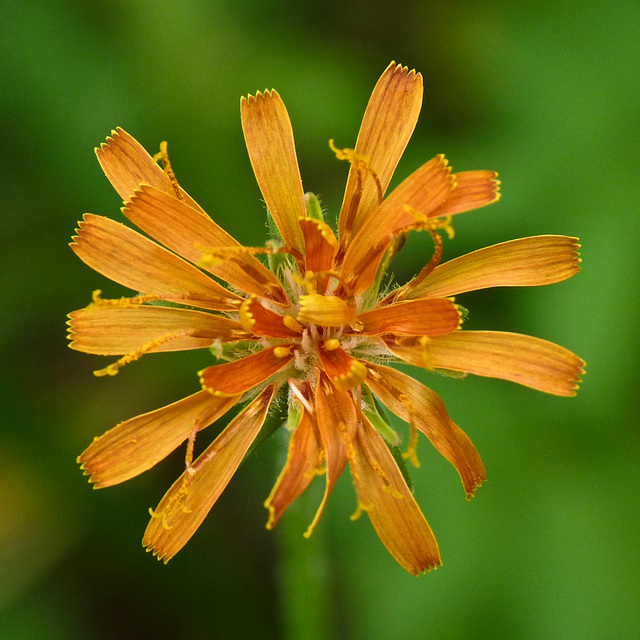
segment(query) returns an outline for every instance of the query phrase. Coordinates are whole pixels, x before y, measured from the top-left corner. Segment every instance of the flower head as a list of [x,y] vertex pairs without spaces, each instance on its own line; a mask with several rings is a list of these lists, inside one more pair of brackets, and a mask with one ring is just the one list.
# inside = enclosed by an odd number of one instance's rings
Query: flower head
[[[141,474],[186,442],[185,469],[153,512],[142,543],[165,563],[186,544],[219,497],[260,432],[277,394],[286,394],[290,435],[287,461],[265,504],[269,512],[267,527],[271,529],[317,474],[325,477],[325,495],[305,535],[311,535],[339,475],[349,466],[357,494],[358,513],[366,512],[385,547],[413,575],[441,564],[437,543],[408,486],[403,457],[417,465],[416,445],[420,432],[458,469],[468,499],[485,478],[484,466],[472,442],[450,418],[440,398],[426,386],[388,365],[397,361],[432,370],[445,370],[503,378],[556,395],[573,396],[585,363],[563,347],[535,338],[513,333],[460,330],[463,316],[452,295],[486,287],[543,285],[564,280],[579,271],[576,239],[562,236],[540,236],[514,240],[479,250],[441,265],[442,229],[452,236],[451,216],[497,201],[499,184],[493,171],[452,172],[444,155],[433,157],[386,196],[391,177],[415,127],[422,101],[422,75],[392,63],[381,76],[371,96],[354,149],[331,148],[351,166],[336,233],[325,220],[316,197],[303,191],[289,116],[276,90],[241,99],[242,123],[251,164],[277,233],[265,247],[245,247],[228,234],[179,186],[163,144],[154,158],[132,137],[120,128],[96,151],[100,164],[124,202],[123,214],[146,235],[105,217],[86,214],[70,247],[91,268],[140,294],[115,300],[103,299],[98,291],[88,307],[69,314],[71,347],[86,352],[120,358],[95,374],[114,375],[125,365],[151,352],[208,349],[220,362],[199,372],[201,390],[172,404],[123,422],[95,440],[78,459],[96,487],[107,487]],[[383,276],[410,231],[426,231],[436,244],[433,259],[406,285],[391,289]],[[200,431],[220,419],[237,403],[247,403],[203,453],[193,460],[194,441]],[[388,424],[383,407],[408,423],[410,436],[404,453],[399,455],[400,436]]]

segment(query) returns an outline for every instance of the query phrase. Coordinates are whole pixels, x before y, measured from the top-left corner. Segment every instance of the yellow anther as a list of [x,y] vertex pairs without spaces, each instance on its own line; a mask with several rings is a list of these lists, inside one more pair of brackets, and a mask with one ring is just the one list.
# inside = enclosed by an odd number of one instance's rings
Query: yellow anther
[[291,315],[283,315],[283,324],[289,329],[298,333],[302,333],[303,329],[302,325]]
[[283,358],[288,357],[291,353],[292,347],[290,346],[277,346],[279,347],[275,347],[273,351],[274,355],[278,358]]
[[325,340],[323,344],[323,348],[327,351],[332,351],[340,347],[341,345],[340,340],[336,339],[327,339],[329,340]]
[[335,377],[332,381],[337,388],[344,391],[348,391],[360,385],[367,378],[367,368],[363,363],[357,360],[353,360],[351,367],[349,372]]

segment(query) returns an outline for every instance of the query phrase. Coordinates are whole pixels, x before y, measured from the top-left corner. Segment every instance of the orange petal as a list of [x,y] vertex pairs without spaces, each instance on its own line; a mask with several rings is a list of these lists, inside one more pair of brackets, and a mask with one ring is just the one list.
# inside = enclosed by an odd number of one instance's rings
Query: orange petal
[[[365,290],[374,279],[376,270],[371,268],[370,250],[383,243],[385,247],[396,234],[406,227],[416,222],[416,218],[411,209],[425,216],[444,202],[454,184],[447,161],[443,155],[438,155],[413,173],[398,186],[380,206],[362,217],[358,231],[348,245],[342,267],[342,275],[357,293]],[[365,281],[361,274],[365,270],[369,275]],[[378,261],[383,256],[383,251],[379,256]]]
[[123,482],[144,472],[152,467],[174,450],[196,430],[203,429],[217,420],[236,404],[239,397],[215,397],[203,390],[175,403],[131,419],[121,423],[98,438],[79,456],[78,461],[96,488],[108,487]]
[[[285,324],[283,316],[271,310],[266,308],[259,302],[254,295],[244,301],[240,309],[240,317],[243,328],[247,331],[258,335],[284,339],[300,337],[300,333],[292,329]],[[290,320],[294,320],[292,316]]]
[[[107,177],[124,202],[128,200],[143,182],[165,192],[173,197],[177,197],[176,187],[169,178],[139,143],[130,135],[122,129],[118,127],[101,147],[96,149],[96,155]],[[189,205],[206,215],[196,202],[183,190],[177,186],[181,198]]]
[[411,377],[394,369],[384,366],[367,363],[369,373],[367,384],[375,395],[394,413],[405,421],[412,423],[429,438],[438,451],[456,467],[460,475],[468,498],[472,496],[475,490],[486,478],[485,471],[480,457],[473,444],[462,430],[451,420],[442,401],[438,395]]
[[318,355],[323,369],[333,384],[339,389],[345,391],[352,389],[360,385],[364,381],[367,376],[367,370],[364,364],[350,355],[341,347],[329,349],[324,345],[318,345]]
[[[387,68],[375,86],[364,115],[355,148],[356,153],[369,159],[371,168],[375,171],[384,195],[397,165],[415,128],[422,103],[423,83],[421,74],[393,62]],[[359,177],[356,168],[352,165],[350,171],[339,220],[339,234],[342,241],[358,229],[363,223],[357,217],[367,218],[367,213],[377,208],[380,204],[377,186],[371,176],[363,175]]]
[[328,382],[326,378],[320,377],[317,387],[315,400],[316,418],[321,441],[326,457],[326,485],[323,499],[317,512],[305,535],[308,538],[317,524],[323,512],[330,494],[338,478],[344,469],[352,452],[352,447],[351,443],[355,435],[356,423],[356,412],[354,402],[350,394],[335,387]]
[[108,218],[86,213],[79,225],[78,236],[73,237],[72,249],[88,266],[110,279],[134,290],[166,299],[208,309],[227,310],[237,309],[242,299],[228,291],[185,261],[133,230]]
[[545,235],[518,239],[490,246],[459,257],[439,266],[415,287],[411,289],[411,283],[406,284],[406,293],[402,296],[407,298],[448,296],[489,287],[502,286],[536,286],[559,282],[572,276],[580,270],[578,252],[579,245],[576,238],[563,236]]
[[377,335],[387,333],[410,335],[436,335],[455,331],[460,323],[460,313],[457,306],[450,300],[439,298],[438,299],[418,300],[398,303],[365,312],[359,315],[358,319],[364,326],[363,332],[368,335]]
[[143,538],[143,546],[166,563],[182,548],[195,532],[227,485],[262,426],[266,417],[270,403],[277,389],[273,384],[263,390],[226,428],[215,440],[178,479],[164,496],[152,516]]
[[482,207],[497,201],[500,197],[499,188],[500,183],[497,179],[498,173],[491,171],[478,170],[474,171],[462,172],[452,175],[456,183],[444,202],[426,215],[430,217],[442,217],[468,211]]
[[390,350],[404,360],[416,366],[424,366],[428,363],[431,368],[441,368],[508,380],[548,393],[561,396],[574,396],[584,370],[585,362],[568,350],[556,344],[531,336],[506,332],[482,331],[462,331],[443,336],[436,336],[426,341],[423,345],[405,346],[387,345]]
[[69,313],[69,331],[70,347],[83,352],[101,355],[119,355],[132,352],[164,336],[176,334],[175,339],[160,343],[149,351],[175,351],[210,347],[214,340],[221,339],[226,343],[250,338],[251,334],[243,331],[239,323],[228,318],[193,310],[155,306],[105,307],[91,305],[86,308]]
[[266,527],[272,529],[292,502],[301,495],[317,474],[323,459],[323,451],[316,432],[316,428],[312,416],[305,410],[299,423],[290,437],[287,460],[285,465],[272,491],[264,505],[269,511],[269,517]]
[[291,362],[294,356],[292,347],[282,346],[268,348],[236,361],[208,367],[199,373],[201,385],[212,394],[222,396],[241,394],[253,388],[278,372]]
[[436,540],[433,533],[411,493],[396,463],[383,440],[365,417],[358,426],[357,437],[354,442],[355,462],[350,466],[359,501],[360,507],[365,510],[384,545],[397,561],[409,572],[414,575],[430,570],[442,564]]
[[307,215],[302,184],[296,155],[292,128],[286,108],[278,93],[274,90],[241,99],[241,113],[243,130],[250,159],[257,181],[265,201],[286,245],[297,250],[300,254],[304,254],[304,242],[298,219]]
[[242,290],[288,306],[288,299],[279,281],[262,263],[243,249],[241,244],[208,217],[203,216],[183,201],[155,188],[143,185],[125,206],[123,213],[135,224],[150,236],[187,260],[197,264],[203,257],[203,248],[231,248],[238,249],[237,255],[230,256],[214,265],[203,268],[236,287]]
[[333,267],[333,260],[338,247],[338,242],[332,229],[324,222],[320,220],[312,218],[302,218],[299,222],[304,238],[306,258],[305,269],[314,273],[331,270]]

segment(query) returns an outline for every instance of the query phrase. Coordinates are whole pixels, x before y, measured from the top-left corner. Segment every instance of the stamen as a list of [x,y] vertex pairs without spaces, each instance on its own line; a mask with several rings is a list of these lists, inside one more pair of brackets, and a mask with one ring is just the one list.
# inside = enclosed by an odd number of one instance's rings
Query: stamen
[[382,203],[383,197],[382,185],[376,173],[371,165],[371,161],[367,156],[357,153],[353,149],[347,148],[340,149],[335,146],[333,139],[329,139],[329,146],[339,160],[347,160],[353,168],[358,172],[358,178],[360,181],[362,172],[371,176],[375,183],[378,195],[379,204]]
[[132,307],[141,305],[148,302],[163,300],[165,299],[160,296],[156,295],[141,295],[128,298],[124,297],[117,299],[105,299],[101,297],[101,290],[95,290],[92,294],[92,302],[88,308],[94,307]]
[[168,334],[155,339],[145,344],[137,350],[125,355],[115,362],[102,369],[93,372],[96,377],[114,376],[118,373],[120,368],[138,359],[155,348],[165,343],[179,338],[188,335],[189,331],[182,331],[171,334]]
[[279,346],[274,348],[273,353],[277,358],[283,358],[288,357],[291,353],[292,346]]
[[169,160],[167,148],[167,142],[163,141],[160,145],[160,152],[154,155],[153,160],[156,162],[161,161],[163,165],[163,170],[165,174],[170,180],[177,198],[182,200],[183,196],[178,182]]

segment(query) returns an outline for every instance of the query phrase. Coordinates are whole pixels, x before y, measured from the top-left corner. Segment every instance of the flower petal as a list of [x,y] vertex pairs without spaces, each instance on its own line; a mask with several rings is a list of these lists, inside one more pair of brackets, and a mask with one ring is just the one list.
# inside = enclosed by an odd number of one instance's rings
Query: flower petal
[[137,232],[111,219],[86,213],[79,225],[78,236],[74,236],[70,246],[85,264],[110,279],[132,289],[164,299],[208,309],[223,310],[238,309],[242,299],[228,291],[188,263]]
[[276,525],[285,511],[295,499],[301,495],[318,473],[324,459],[323,450],[318,438],[317,429],[311,414],[304,410],[300,421],[290,438],[287,459],[286,463],[274,487],[264,505],[269,511],[269,517],[266,528],[271,530]]
[[411,346],[387,345],[392,352],[410,364],[459,371],[508,380],[548,393],[561,396],[574,396],[584,370],[585,362],[570,351],[552,342],[526,335],[506,332],[484,331],[461,331],[443,336],[435,336],[419,344]]
[[199,373],[201,383],[204,389],[215,395],[223,396],[241,394],[248,391],[277,373],[293,360],[294,356],[292,347],[282,346],[277,346],[265,349],[236,361],[208,367]]
[[411,282],[403,288],[407,293],[401,293],[402,298],[433,297],[448,296],[489,287],[502,286],[534,286],[550,284],[562,281],[574,275],[580,270],[577,238],[553,235],[546,235],[523,238],[501,243],[461,256],[439,266],[415,287],[411,288]]
[[326,343],[318,345],[318,355],[323,369],[333,384],[340,390],[345,391],[355,388],[361,384],[367,376],[367,370],[365,365],[345,351],[342,347],[328,349]]
[[154,512],[143,537],[143,545],[159,559],[166,563],[182,548],[195,532],[227,485],[262,426],[276,390],[275,385],[270,385],[263,390],[226,428],[215,440],[178,479],[165,495]]
[[277,92],[273,90],[242,98],[241,103],[242,126],[249,155],[256,179],[268,208],[279,230],[286,245],[297,250],[300,254],[304,254],[304,242],[298,219],[307,216],[304,195],[295,149],[292,127],[285,105]]
[[[366,335],[378,335],[388,333],[407,335],[436,335],[455,331],[460,323],[460,313],[457,306],[450,300],[443,298],[438,299],[418,300],[397,303],[365,312],[359,315],[358,319],[364,326],[363,330]],[[415,304],[417,303],[431,303],[429,304]]]
[[451,420],[442,401],[438,395],[411,377],[394,369],[385,366],[367,363],[369,373],[366,384],[371,390],[391,411],[404,420],[413,424],[429,438],[438,451],[456,467],[460,475],[468,498],[472,496],[475,490],[486,478],[485,470],[477,450],[463,431]]
[[327,327],[341,327],[349,322],[352,315],[349,306],[345,300],[340,297],[331,295],[322,295],[318,293],[314,293],[300,296],[299,301],[300,308],[297,318],[299,322],[314,324]]
[[168,177],[141,145],[129,134],[122,129],[118,127],[101,147],[96,149],[96,154],[101,166],[107,177],[120,196],[126,202],[143,183],[150,185],[174,197],[177,197],[176,188],[182,200],[202,214],[207,215],[201,208],[190,196]]
[[[283,316],[271,310],[264,307],[254,295],[244,301],[240,309],[240,316],[242,327],[247,331],[262,336],[285,339],[300,337],[300,332],[296,331],[285,324]],[[290,316],[291,321],[295,323],[293,316]]]
[[321,441],[326,457],[326,485],[323,499],[313,520],[304,536],[309,537],[317,524],[323,512],[330,494],[338,478],[346,466],[350,453],[351,443],[354,437],[357,419],[355,405],[352,397],[348,392],[338,389],[321,376],[318,382],[315,399],[316,419]]
[[[356,154],[367,158],[380,183],[382,194],[386,191],[392,176],[414,130],[422,104],[423,83],[421,74],[393,62],[387,68],[375,86],[364,115],[355,148]],[[380,204],[377,185],[371,176],[359,176],[357,168],[352,165],[350,171],[339,219],[339,234],[342,242],[358,230],[362,223],[358,219],[360,213],[365,214],[377,208]]]
[[[333,269],[333,260],[338,248],[338,242],[331,227],[322,220],[307,217],[300,219],[299,223],[304,236],[305,250],[306,257],[305,266],[306,271],[315,273]],[[319,292],[323,294],[324,290],[318,287]]]
[[[417,170],[401,183],[378,208],[362,213],[358,231],[347,246],[342,267],[343,277],[358,294],[368,288],[375,276],[377,263],[371,268],[371,251],[382,244],[384,249],[398,232],[416,222],[416,216],[412,211],[427,216],[445,201],[454,183],[448,163],[443,155],[438,155]],[[379,261],[385,251],[381,251],[376,261]],[[363,271],[368,274],[366,281],[362,276]]]
[[365,417],[358,426],[357,436],[353,443],[355,451],[355,463],[351,463],[351,470],[358,497],[360,507],[365,510],[384,545],[397,561],[409,572],[414,575],[433,569],[442,564],[435,537],[409,489],[396,463],[383,440]]
[[214,264],[203,268],[241,290],[266,298],[288,307],[289,302],[280,282],[261,262],[243,248],[241,244],[208,217],[202,215],[184,202],[163,191],[143,184],[126,204],[123,213],[136,225],[151,237],[189,261],[197,264],[203,258],[203,248],[229,248],[237,251]]
[[499,188],[500,183],[497,179],[498,175],[495,171],[477,170],[475,171],[461,172],[453,175],[455,184],[444,202],[427,214],[431,217],[441,217],[468,211],[482,207],[497,201],[500,197]]
[[138,475],[151,468],[174,450],[196,430],[201,430],[216,421],[235,405],[239,397],[215,397],[205,391],[199,392],[167,406],[123,422],[96,439],[77,459],[82,468],[96,488],[108,487],[122,482]]
[[70,347],[83,352],[101,355],[119,355],[132,352],[164,336],[175,335],[170,341],[162,342],[148,351],[175,351],[210,347],[214,340],[221,339],[225,342],[233,342],[250,338],[251,334],[243,331],[239,323],[231,319],[195,310],[156,306],[102,307],[93,304],[86,308],[69,313],[69,331]]

